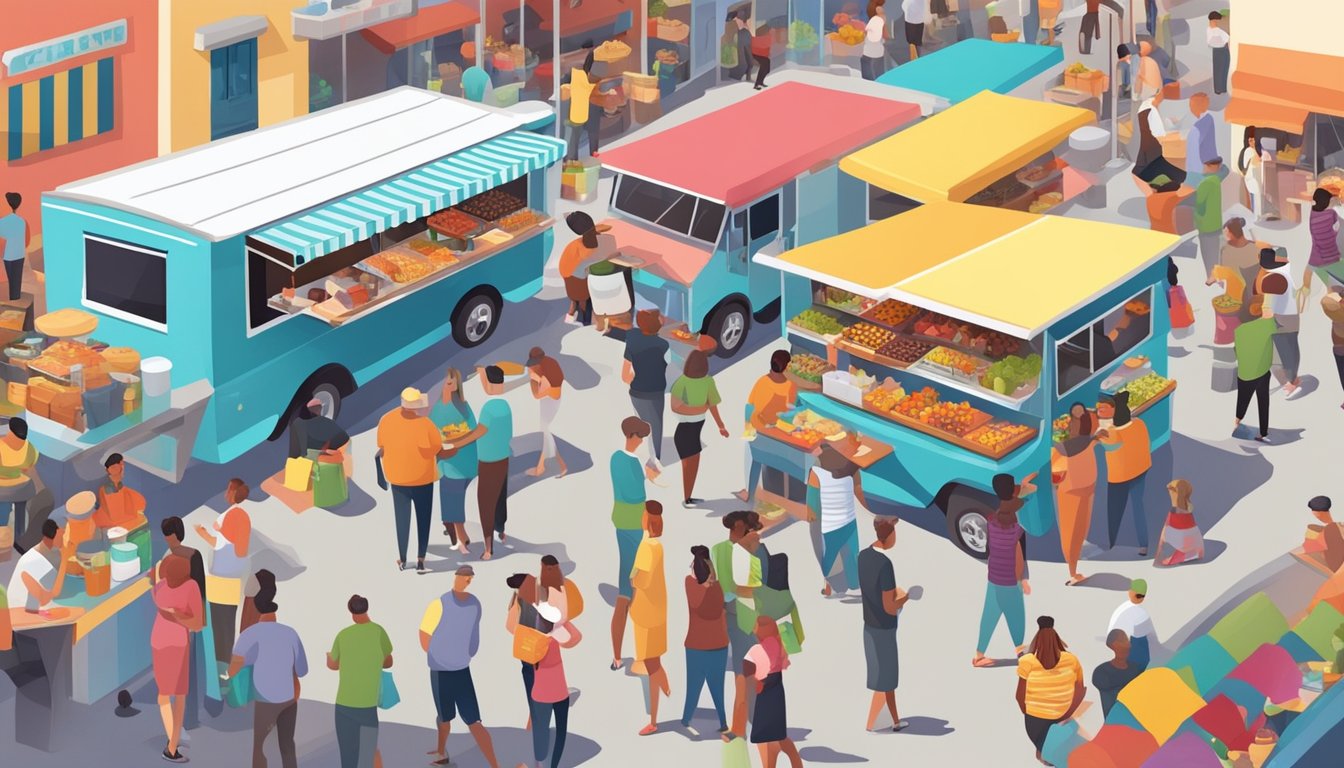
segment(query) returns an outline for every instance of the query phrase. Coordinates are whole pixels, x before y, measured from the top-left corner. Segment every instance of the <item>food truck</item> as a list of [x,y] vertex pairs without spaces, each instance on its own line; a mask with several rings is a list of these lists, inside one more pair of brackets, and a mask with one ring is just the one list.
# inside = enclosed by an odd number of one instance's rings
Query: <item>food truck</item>
[[[723,357],[737,353],[754,317],[765,321],[778,309],[779,281],[773,270],[755,268],[751,258],[758,253],[775,253],[865,224],[864,185],[839,173],[834,164],[840,156],[890,134],[928,112],[928,107],[883,96],[786,81],[725,107],[607,151],[600,156],[604,166],[616,174],[610,206],[615,217],[607,221],[621,254],[611,262],[632,271],[635,308],[658,308],[668,321],[708,335]],[[882,93],[883,89],[867,83],[868,90]]]
[[98,318],[98,338],[167,360],[173,385],[203,380],[213,389],[193,449],[196,458],[222,463],[283,432],[296,408],[316,397],[330,417],[357,387],[448,335],[465,348],[483,343],[496,329],[505,303],[526,300],[539,290],[552,241],[549,201],[556,197],[563,142],[525,130],[537,125],[532,111],[498,109],[405,86],[284,123],[67,185],[45,195],[42,204],[50,307],[80,308]]
[[826,439],[861,466],[865,493],[902,504],[944,511],[950,536],[960,548],[977,557],[986,556],[986,515],[994,506],[990,480],[996,473],[1041,474],[1042,491],[1031,496],[1019,516],[1026,531],[1041,536],[1054,525],[1053,499],[1046,482],[1051,446],[1073,402],[1093,407],[1100,393],[1129,390],[1134,412],[1147,423],[1154,449],[1170,438],[1172,380],[1167,378],[1166,255],[1180,242],[1176,236],[1134,228],[974,205],[935,202],[840,235],[755,261],[780,271],[783,302],[782,331],[796,352],[789,373],[801,387],[797,409],[761,431],[752,443],[753,459],[801,480],[813,463],[811,452]]
[[940,111],[984,91],[1036,100],[1042,100],[1047,88],[1054,85],[1063,73],[1064,49],[1054,46],[1027,44],[1006,44],[978,38],[969,38],[929,53],[889,70],[877,78],[878,83],[929,94],[937,98],[936,110]]

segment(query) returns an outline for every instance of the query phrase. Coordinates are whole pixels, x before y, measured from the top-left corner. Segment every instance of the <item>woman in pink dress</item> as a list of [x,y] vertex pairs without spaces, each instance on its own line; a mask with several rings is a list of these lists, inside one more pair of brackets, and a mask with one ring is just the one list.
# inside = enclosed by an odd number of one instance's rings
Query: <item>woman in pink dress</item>
[[162,756],[169,762],[181,763],[187,761],[178,748],[190,678],[189,674],[190,632],[202,631],[204,623],[204,612],[199,589],[190,577],[190,560],[171,554],[150,574],[154,582],[152,596],[157,612],[151,635],[151,652],[154,677],[158,692],[158,702],[167,738],[167,744]]

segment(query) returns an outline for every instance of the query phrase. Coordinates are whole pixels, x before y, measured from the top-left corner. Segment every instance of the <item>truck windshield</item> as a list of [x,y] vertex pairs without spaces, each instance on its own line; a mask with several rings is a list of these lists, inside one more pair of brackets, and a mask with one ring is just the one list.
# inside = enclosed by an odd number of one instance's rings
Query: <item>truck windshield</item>
[[619,180],[614,197],[614,206],[621,212],[665,229],[709,243],[716,243],[721,230],[725,209],[723,205],[651,182],[623,175]]

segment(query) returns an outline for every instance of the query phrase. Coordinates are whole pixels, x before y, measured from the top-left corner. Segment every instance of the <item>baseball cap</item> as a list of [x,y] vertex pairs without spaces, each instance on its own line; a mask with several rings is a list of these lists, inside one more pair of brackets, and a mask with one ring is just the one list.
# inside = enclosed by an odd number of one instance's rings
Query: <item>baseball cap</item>
[[455,575],[460,576],[475,576],[474,568],[470,565],[461,565],[455,570]]
[[1129,590],[1138,595],[1147,595],[1148,585],[1145,579],[1135,579],[1131,581]]
[[420,409],[428,407],[428,401],[426,395],[419,390],[413,387],[408,387],[401,391],[401,407],[411,409]]

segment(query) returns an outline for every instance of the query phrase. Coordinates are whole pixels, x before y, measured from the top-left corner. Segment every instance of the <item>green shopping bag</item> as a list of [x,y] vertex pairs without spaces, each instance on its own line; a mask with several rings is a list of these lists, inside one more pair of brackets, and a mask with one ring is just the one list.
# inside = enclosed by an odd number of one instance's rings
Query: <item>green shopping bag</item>
[[348,501],[348,487],[343,464],[339,463],[329,463],[320,461],[315,464],[313,490],[314,505],[320,508],[330,508],[338,506]]
[[779,624],[779,631],[781,642],[788,654],[792,655],[800,653],[802,649],[800,639],[792,621],[784,621]]
[[400,697],[392,673],[388,670],[383,670],[381,676],[379,695],[378,707],[385,710],[390,709],[395,706],[400,702]]
[[251,666],[245,666],[229,679],[229,686],[226,697],[226,702],[229,706],[237,708],[244,707],[255,699],[255,693],[253,682],[253,670]]
[[724,744],[722,748],[722,768],[751,768],[747,739],[740,734],[738,737]]

